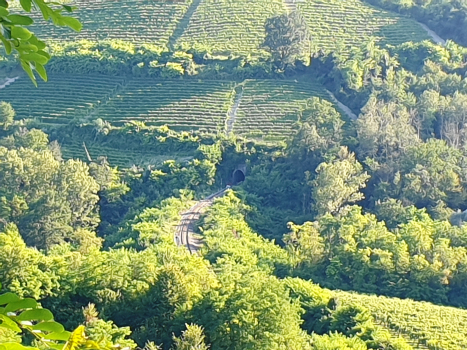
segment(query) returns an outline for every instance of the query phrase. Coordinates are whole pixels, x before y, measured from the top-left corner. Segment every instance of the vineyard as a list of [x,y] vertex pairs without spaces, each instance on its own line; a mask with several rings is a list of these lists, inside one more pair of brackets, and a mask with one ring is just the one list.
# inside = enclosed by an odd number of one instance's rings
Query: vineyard
[[326,50],[333,50],[338,49],[342,44],[346,47],[350,47],[358,45],[366,38],[372,36],[383,40],[383,43],[395,45],[410,41],[416,42],[430,39],[427,33],[414,21],[406,18],[400,17],[390,12],[377,9],[359,0],[308,0],[307,2],[298,2],[298,8],[305,18],[312,32],[313,44],[316,48]]
[[35,118],[40,122],[46,124],[64,124],[68,123],[75,118],[82,118],[91,114],[96,107],[105,101],[121,87],[124,81],[122,78],[106,76],[51,76],[48,83],[39,82],[39,88],[35,88],[27,77],[23,76],[10,85],[0,91],[0,100],[4,100],[10,102],[15,110],[18,119],[31,118]]
[[197,81],[193,80],[157,81],[145,79],[133,79],[127,85],[124,90],[113,97],[96,113],[99,117],[116,125],[120,125],[131,120],[143,121],[148,125],[168,125],[175,130],[195,130],[212,134],[223,130],[225,119],[231,103],[231,99],[234,83],[221,81]]
[[[243,95],[239,102],[233,127],[233,132],[248,138],[260,138],[267,141],[281,139],[291,134],[299,114],[305,107],[308,99],[315,96],[330,100],[329,96],[321,85],[307,82],[272,80],[247,80],[242,83],[212,80],[158,80],[138,78],[128,79],[97,76],[70,76],[66,77],[52,76],[48,83],[41,83],[39,89],[35,89],[27,79],[22,78],[1,90],[1,97],[12,104],[16,111],[18,119],[33,118],[44,124],[65,124],[75,119],[86,122],[99,118],[109,121],[112,125],[119,126],[130,121],[141,121],[154,126],[168,125],[173,130],[197,131],[212,134],[225,131],[228,114],[234,104],[235,86],[243,88]],[[29,98],[25,101],[23,97],[25,92]]]
[[[82,33],[75,33],[67,29],[57,28],[38,20],[34,29],[39,35],[54,40],[76,41],[82,39],[93,41],[116,39],[137,44],[148,44],[185,50],[192,49],[219,54],[233,55],[265,54],[261,46],[265,37],[264,25],[267,19],[285,12],[287,8],[283,0],[203,0],[169,1],[133,0],[125,1],[89,0],[77,0],[73,2],[78,8],[77,15],[84,24]],[[314,48],[323,50],[342,49],[358,45],[367,37],[375,37],[382,40],[383,44],[398,44],[408,41],[423,41],[431,38],[417,22],[371,6],[360,0],[308,0],[295,2],[292,9],[298,9],[307,20],[313,39]],[[121,16],[123,10],[125,15]]]
[[168,160],[186,161],[191,159],[191,157],[177,155],[173,153],[164,155],[146,152],[143,150],[139,151],[135,150],[129,150],[125,148],[121,149],[103,146],[97,143],[86,143],[84,147],[83,143],[78,141],[64,144],[61,145],[62,155],[64,159],[80,159],[84,161],[88,161],[88,155],[86,154],[85,146],[89,154],[89,155],[94,162],[100,157],[105,157],[111,166],[116,166],[128,168],[134,165],[140,166],[153,165],[159,165]]
[[83,30],[78,34],[67,29],[57,28],[50,25],[44,25],[44,21],[38,21],[38,25],[33,29],[38,35],[54,40],[69,40],[73,41],[84,39],[95,41],[110,39],[118,39],[136,43],[145,43],[163,46],[167,45],[179,22],[187,10],[191,1],[164,1],[142,0],[115,1],[103,0],[76,0],[72,3],[78,7],[76,14],[83,24]]
[[308,99],[315,96],[331,101],[326,91],[321,85],[307,82],[270,80],[247,80],[243,85],[243,96],[237,112],[236,122],[233,129],[234,133],[244,136],[248,138],[259,139],[266,141],[280,140],[289,135],[293,132],[294,125],[297,121],[301,111],[305,109]]
[[215,53],[238,54],[246,54],[258,51],[264,40],[265,34],[264,25],[267,19],[285,12],[285,8],[282,0],[204,0],[200,4],[191,19],[187,28],[176,44],[184,49],[195,48],[202,51],[206,51]]
[[339,302],[352,303],[363,305],[369,309],[379,324],[391,330],[393,334],[401,335],[412,343],[415,349],[452,350],[463,350],[467,348],[467,340],[464,335],[467,334],[467,310],[460,309],[451,307],[439,306],[424,302],[416,302],[408,299],[404,299],[370,296],[361,294],[342,292],[332,292]]

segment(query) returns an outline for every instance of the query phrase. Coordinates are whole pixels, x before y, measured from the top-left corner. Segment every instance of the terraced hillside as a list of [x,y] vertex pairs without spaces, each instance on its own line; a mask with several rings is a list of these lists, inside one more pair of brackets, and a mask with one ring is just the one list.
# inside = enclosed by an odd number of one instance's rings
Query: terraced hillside
[[97,76],[50,76],[47,83],[39,82],[39,88],[34,88],[29,79],[25,76],[21,76],[17,81],[0,90],[0,100],[10,102],[15,109],[18,119],[29,118],[36,118],[41,122],[47,124],[65,124],[69,122],[74,118],[80,118],[91,114],[92,110],[105,101],[123,86],[124,79],[119,77]]
[[334,50],[343,44],[345,48],[359,45],[366,38],[371,36],[380,39],[382,43],[395,45],[410,41],[417,42],[432,39],[418,23],[411,19],[400,17],[393,13],[375,8],[359,0],[308,0],[297,2],[297,7],[307,20],[313,39],[314,48],[326,50]]
[[53,27],[49,25],[43,25],[43,21],[38,21],[39,25],[34,28],[35,33],[44,38],[55,40],[67,40],[74,41],[82,39],[95,40],[118,39],[138,43],[148,43],[162,46],[167,44],[185,13],[188,9],[191,1],[165,1],[143,0],[75,0],[71,2],[78,7],[76,14],[83,24],[83,30],[78,34],[66,29]]
[[165,155],[156,154],[148,152],[136,150],[129,150],[124,147],[121,150],[96,143],[89,143],[84,144],[78,141],[74,141],[74,142],[63,144],[61,146],[62,155],[64,159],[80,159],[84,161],[88,161],[88,156],[85,149],[86,148],[92,160],[96,160],[100,157],[105,157],[109,163],[113,166],[125,167],[128,168],[134,165],[141,166],[160,164],[167,160],[172,160],[185,161],[192,158],[185,156],[180,156],[175,154]]
[[188,49],[192,48],[213,53],[242,55],[265,53],[260,47],[265,38],[264,24],[268,18],[296,9],[302,13],[308,22],[315,48],[328,50],[358,45],[364,39],[371,36],[381,39],[382,43],[397,44],[408,41],[421,41],[431,38],[417,22],[410,19],[401,17],[394,13],[378,9],[360,0],[295,0],[196,0],[174,1],[132,0],[76,0],[72,2],[80,9],[76,12],[84,25],[83,31],[78,34],[66,29],[44,25],[40,20],[34,30],[42,37],[54,40],[76,41],[82,39],[97,41],[108,39],[118,39],[140,44],[145,43],[164,47]]
[[146,79],[132,79],[124,90],[112,97],[108,103],[99,110],[96,115],[116,125],[120,125],[131,120],[143,121],[148,125],[154,125],[158,126],[167,124],[174,130],[197,130],[213,134],[223,130],[225,119],[231,103],[231,96],[234,83],[226,81],[213,81],[179,80],[157,81]]
[[175,45],[184,48],[195,48],[201,50],[205,50],[216,53],[224,53],[247,54],[252,52],[259,51],[265,37],[264,25],[267,19],[285,12],[286,11],[283,0],[203,0],[191,18],[187,27],[183,34],[177,41]]
[[249,80],[244,83],[243,94],[238,110],[236,120],[233,130],[235,133],[249,138],[265,140],[278,140],[290,135],[297,120],[300,112],[306,106],[307,100],[314,96],[322,98],[332,102],[325,89],[320,85],[316,83],[293,81],[265,80]]
[[[62,124],[70,122],[74,118],[82,118],[93,119],[102,118],[109,121],[115,125],[121,125],[131,120],[143,121],[150,125],[168,125],[175,130],[197,130],[212,133],[223,130],[226,116],[230,106],[234,83],[225,81],[198,81],[194,80],[156,81],[149,79],[128,79],[126,83],[123,78],[98,76],[51,76],[49,83],[41,83],[39,89],[34,88],[25,76],[0,91],[0,99],[10,102],[16,110],[18,119],[27,118],[36,118],[41,122],[47,124]],[[28,97],[25,102],[24,97],[25,93]]]
[[370,310],[378,323],[391,330],[393,334],[399,334],[408,340],[415,349],[458,350],[463,350],[467,349],[467,340],[464,335],[467,334],[467,310],[460,309],[452,307],[438,306],[425,302],[417,302],[412,300],[373,296],[361,294],[344,292],[340,292],[332,291],[333,295],[341,302],[362,305]]
[[[308,99],[315,96],[331,101],[329,96],[321,85],[315,83],[279,80],[247,80],[242,83],[227,81],[205,80],[168,80],[162,81],[140,78],[124,78],[93,76],[52,76],[48,83],[42,83],[39,89],[33,87],[27,78],[23,77],[0,91],[0,99],[11,102],[17,113],[17,118],[36,118],[44,124],[65,124],[76,118],[89,121],[99,118],[106,120],[117,126],[130,121],[141,121],[154,126],[166,125],[175,130],[198,131],[214,134],[226,131],[227,119],[232,118],[232,132],[249,138],[267,140],[283,139],[292,133],[294,124],[297,120],[299,113],[305,106]],[[235,101],[235,91],[242,85],[242,99]],[[229,114],[235,102],[239,102],[234,116]],[[24,93],[29,97],[25,102]]]

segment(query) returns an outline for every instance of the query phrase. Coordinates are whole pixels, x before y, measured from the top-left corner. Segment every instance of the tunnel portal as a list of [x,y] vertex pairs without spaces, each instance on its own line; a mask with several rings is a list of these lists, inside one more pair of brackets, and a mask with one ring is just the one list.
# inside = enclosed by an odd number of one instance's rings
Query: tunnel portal
[[232,181],[233,185],[236,185],[242,183],[245,179],[245,175],[243,171],[239,169],[238,169],[236,170],[235,170],[232,177]]

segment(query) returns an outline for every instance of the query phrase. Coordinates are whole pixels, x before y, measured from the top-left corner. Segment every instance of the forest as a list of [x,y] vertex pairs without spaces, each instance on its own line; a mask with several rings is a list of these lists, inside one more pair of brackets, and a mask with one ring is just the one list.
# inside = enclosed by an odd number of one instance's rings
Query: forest
[[[152,350],[461,350],[467,348],[467,45],[464,29],[466,5],[463,1],[352,0],[356,5],[308,0],[300,4],[278,1],[221,0],[215,10],[212,0],[169,2],[121,0],[114,3],[31,0],[0,0],[0,265],[0,350],[80,350],[89,349]],[[188,236],[200,241],[199,250],[180,243],[178,235],[185,224]],[[443,45],[428,39],[417,19],[447,39]],[[198,219],[183,223],[200,202],[206,204]],[[396,35],[404,25],[415,33],[410,41]],[[345,28],[327,37],[327,24]],[[237,26],[226,20],[226,13],[236,13]],[[372,16],[364,30],[358,16]]]

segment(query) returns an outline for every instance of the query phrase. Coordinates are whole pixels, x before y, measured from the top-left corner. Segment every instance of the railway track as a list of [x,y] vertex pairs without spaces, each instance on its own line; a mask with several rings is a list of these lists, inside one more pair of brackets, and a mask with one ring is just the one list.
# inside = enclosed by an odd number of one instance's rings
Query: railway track
[[195,224],[199,219],[201,215],[207,207],[211,206],[214,199],[223,195],[227,189],[227,188],[213,194],[198,202],[192,207],[187,211],[182,214],[182,219],[178,226],[177,226],[174,238],[175,243],[179,246],[186,246],[190,253],[194,254],[201,248],[202,242],[200,238],[194,236],[194,229]]

